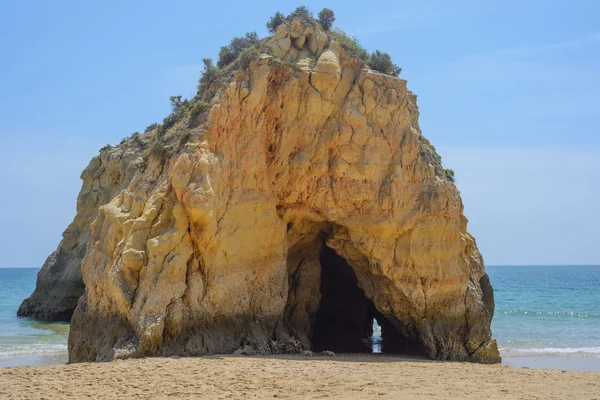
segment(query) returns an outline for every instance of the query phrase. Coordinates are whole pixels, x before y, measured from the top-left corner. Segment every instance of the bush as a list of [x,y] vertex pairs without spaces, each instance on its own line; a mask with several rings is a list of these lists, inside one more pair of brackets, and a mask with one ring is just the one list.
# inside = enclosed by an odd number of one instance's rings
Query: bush
[[141,134],[137,131],[128,137],[125,137],[120,141],[120,145],[124,143],[129,139],[131,138],[133,140],[137,141],[141,140]]
[[286,69],[290,69],[296,72],[300,72],[302,70],[301,69],[296,63],[282,60],[277,58],[274,58],[270,60],[270,65],[275,69],[285,70]]
[[294,20],[294,19],[298,19],[303,23],[307,24],[311,24],[315,21],[312,12],[305,6],[298,6],[292,13],[288,15],[286,19],[290,22]]
[[198,93],[202,96],[205,92],[209,90],[212,84],[220,77],[221,73],[219,69],[214,65],[212,59],[208,58],[203,58],[204,69],[201,75],[198,85]]
[[253,45],[242,50],[240,57],[240,64],[242,68],[247,68],[252,61],[259,58],[261,54],[261,53],[257,47],[257,46]]
[[159,158],[163,158],[167,156],[168,151],[167,150],[167,144],[164,138],[156,138],[156,139],[149,149],[147,156],[154,156]]
[[183,146],[190,140],[192,136],[192,133],[189,131],[185,131],[180,138],[179,144],[181,148]]
[[335,17],[333,11],[327,8],[325,8],[319,12],[318,17],[318,21],[325,30],[330,30],[335,20]]
[[194,118],[198,115],[204,112],[210,108],[210,103],[202,101],[198,101],[192,106],[191,111],[191,117]]
[[222,46],[220,51],[219,54],[219,58],[217,64],[218,68],[222,68],[227,65],[231,63],[235,60],[236,56],[236,55],[229,46]]
[[[309,8],[305,6],[298,7],[291,13],[286,17],[282,13],[278,12],[267,22],[266,26],[270,33],[274,33],[276,31],[277,27],[286,22],[291,22],[295,19],[299,19],[302,24],[314,25],[315,20],[313,15]],[[331,13],[332,20],[331,21],[332,23],[334,19],[332,10],[327,10]],[[324,9],[323,12],[328,9]]]
[[377,50],[370,55],[368,63],[369,67],[376,71],[393,76],[397,77],[401,72],[401,68],[396,65],[392,63],[390,55],[386,53]]
[[445,169],[444,171],[447,179],[451,182],[455,183],[455,174],[453,170],[451,169]]
[[275,12],[277,13],[272,17],[270,19],[267,23],[266,26],[270,33],[274,33],[278,26],[284,23],[285,22],[285,18],[283,14],[279,12]]
[[165,130],[170,128],[175,125],[176,119],[175,115],[173,114],[169,114],[168,116],[163,119],[163,123],[162,125]]
[[219,59],[217,63],[217,68],[222,68],[230,64],[235,61],[242,51],[244,49],[253,45],[255,45],[260,41],[256,32],[249,32],[243,37],[237,37],[233,38],[228,46],[222,46],[219,55]]
[[171,96],[170,100],[172,111],[167,117],[163,119],[163,123],[162,127],[165,129],[169,129],[174,125],[181,115],[185,113],[189,109],[191,105],[190,101],[187,99],[182,100],[182,96]]
[[211,58],[204,58],[202,59],[203,63],[205,72],[206,71],[210,70],[215,69],[213,61]]
[[145,128],[144,133],[147,133],[154,130],[159,127],[159,124],[157,123],[153,123]]
[[189,106],[189,102],[186,98],[182,102],[182,96],[170,96],[170,101],[172,109],[172,114],[173,114],[177,115],[181,110],[187,108],[188,104]]
[[419,144],[420,155],[424,160],[427,164],[431,164],[437,167],[440,167],[442,162],[441,157],[437,152],[433,146],[427,142],[423,141],[420,141]]
[[138,144],[143,144],[143,139],[142,135],[138,132],[135,132],[132,136],[133,141]]
[[338,28],[335,28],[331,31],[327,33],[338,42],[346,51],[351,57],[367,62],[369,61],[369,56],[367,51],[366,51],[355,37],[351,37],[349,36]]

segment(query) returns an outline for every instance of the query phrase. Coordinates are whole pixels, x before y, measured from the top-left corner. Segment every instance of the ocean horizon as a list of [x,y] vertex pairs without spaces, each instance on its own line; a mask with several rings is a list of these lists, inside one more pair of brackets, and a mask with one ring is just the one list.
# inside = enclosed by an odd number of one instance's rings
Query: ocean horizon
[[[600,265],[491,265],[486,267],[494,289],[496,307],[492,327],[493,336],[498,342],[503,364],[513,366],[573,370],[600,371],[600,276]],[[16,313],[21,301],[33,292],[39,268],[0,268],[0,367],[34,365],[61,364],[67,362],[67,343],[69,323],[48,323],[17,317]],[[376,328],[374,339],[379,334]]]

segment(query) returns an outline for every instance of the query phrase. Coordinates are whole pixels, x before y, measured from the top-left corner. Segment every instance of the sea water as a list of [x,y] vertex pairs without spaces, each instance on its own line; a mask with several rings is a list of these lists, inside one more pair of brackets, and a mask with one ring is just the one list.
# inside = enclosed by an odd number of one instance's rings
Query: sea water
[[580,369],[600,371],[600,266],[487,266],[487,270],[494,288],[495,302],[495,314],[492,324],[492,335],[497,339],[503,362],[509,365],[569,369]]
[[29,296],[35,287],[36,277],[38,269],[20,268],[0,268],[0,367],[13,366],[54,364],[63,363],[67,361],[67,340],[69,325],[65,323],[48,323],[35,321],[28,318],[19,318],[15,315],[22,300]]
[[[600,371],[600,266],[487,266],[487,270],[494,288],[496,309],[492,325],[493,336],[497,339],[504,364],[548,368],[591,370]],[[68,324],[53,324],[36,322],[30,319],[16,317],[17,306],[34,290],[37,269],[0,269],[0,366],[61,363],[66,361]],[[380,328],[376,327],[375,336],[380,335]],[[380,351],[379,347],[375,346],[374,351]]]

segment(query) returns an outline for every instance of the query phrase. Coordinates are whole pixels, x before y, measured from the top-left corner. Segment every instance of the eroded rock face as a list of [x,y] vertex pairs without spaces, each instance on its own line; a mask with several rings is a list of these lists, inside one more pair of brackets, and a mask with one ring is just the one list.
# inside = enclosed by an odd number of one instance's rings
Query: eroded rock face
[[66,321],[70,320],[79,298],[83,295],[85,287],[82,280],[81,262],[85,254],[90,235],[90,226],[96,217],[100,206],[105,205],[128,185],[135,173],[143,164],[142,158],[143,144],[133,139],[127,139],[117,147],[109,147],[102,149],[99,155],[93,158],[81,175],[83,183],[77,201],[77,212],[73,221],[63,233],[63,238],[54,252],[49,256],[38,274],[36,288],[30,297],[24,300],[18,311],[18,315],[51,321]]
[[[112,185],[94,184],[104,194],[92,205],[84,220],[92,223],[89,240],[85,240],[85,223],[80,223],[77,233],[85,291],[73,316],[69,341],[70,362],[99,361],[146,355],[197,355],[234,352],[239,349],[264,353],[295,352],[314,347],[315,331],[322,331],[320,343],[327,343],[329,330],[324,330],[318,312],[330,313],[345,302],[362,312],[340,313],[336,325],[348,327],[358,337],[369,333],[373,317],[381,322],[383,334],[401,351],[416,351],[437,359],[497,362],[500,358],[489,327],[493,313],[493,293],[474,240],[468,233],[459,192],[443,171],[435,152],[419,130],[416,96],[406,89],[406,81],[364,69],[337,44],[316,27],[305,27],[295,23],[280,26],[269,43],[279,58],[297,65],[293,68],[270,56],[254,61],[215,96],[206,121],[193,129],[192,140],[171,155],[153,154],[148,160],[121,158],[127,172]],[[333,257],[322,257],[323,246],[332,250],[352,268],[353,274],[344,274],[346,300],[332,297],[330,268],[320,265]]]

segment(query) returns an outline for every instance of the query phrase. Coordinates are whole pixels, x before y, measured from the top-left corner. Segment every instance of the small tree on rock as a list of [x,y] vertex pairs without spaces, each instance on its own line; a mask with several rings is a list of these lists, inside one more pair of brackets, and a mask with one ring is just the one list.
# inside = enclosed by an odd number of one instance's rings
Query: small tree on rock
[[319,12],[318,17],[318,21],[325,30],[330,30],[335,20],[334,12],[327,8],[325,8]]
[[159,127],[159,124],[157,123],[152,123],[151,125],[147,126],[144,132],[145,133],[149,132],[153,130],[154,130]]
[[371,54],[368,64],[373,70],[386,74],[397,77],[401,72],[401,68],[393,63],[389,54],[377,50]]
[[267,23],[266,26],[270,33],[274,33],[278,26],[284,23],[285,21],[285,17],[282,13],[278,12],[276,12],[276,14],[272,17],[270,19]]
[[292,13],[288,15],[287,20],[291,22],[295,19],[299,19],[300,21],[305,23],[309,23],[314,21],[314,18],[312,13],[308,7],[304,6],[298,6]]
[[172,112],[173,114],[177,114],[180,110],[182,106],[183,102],[182,101],[182,96],[171,96],[170,99],[171,106],[172,108]]
[[249,32],[243,37],[237,37],[233,38],[228,46],[222,46],[219,55],[219,59],[217,63],[218,68],[222,68],[230,64],[239,56],[243,49],[251,46],[256,44],[260,41],[256,32]]

